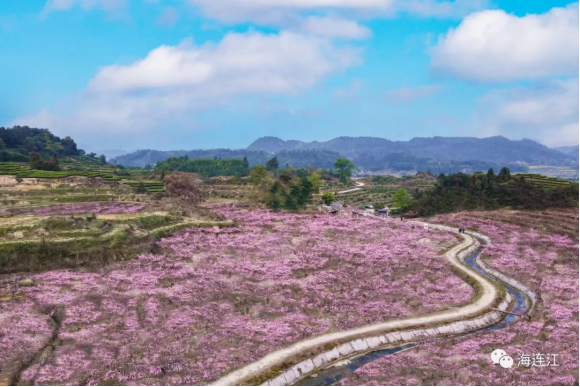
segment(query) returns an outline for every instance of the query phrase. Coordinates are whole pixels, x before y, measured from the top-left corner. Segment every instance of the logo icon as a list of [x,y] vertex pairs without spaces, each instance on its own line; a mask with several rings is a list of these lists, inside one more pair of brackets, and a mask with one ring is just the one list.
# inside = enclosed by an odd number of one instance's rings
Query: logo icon
[[507,354],[504,350],[500,349],[495,349],[491,354],[490,356],[492,361],[494,365],[500,365],[503,369],[512,368],[514,362],[513,358],[508,355]]
[[507,355],[507,354],[504,350],[500,349],[495,349],[491,354],[491,359],[494,365],[495,364],[500,364],[500,360],[502,357]]
[[504,355],[506,356],[502,356],[499,361],[500,366],[505,369],[510,368],[513,366],[514,362],[513,358],[508,355]]

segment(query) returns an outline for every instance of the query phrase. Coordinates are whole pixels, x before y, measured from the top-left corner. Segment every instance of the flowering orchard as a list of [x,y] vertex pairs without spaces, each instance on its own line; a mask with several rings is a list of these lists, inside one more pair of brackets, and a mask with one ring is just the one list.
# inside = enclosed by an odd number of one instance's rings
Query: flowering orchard
[[160,254],[142,255],[130,262],[120,263],[97,272],[59,270],[31,275],[35,286],[20,287],[22,276],[14,275],[3,279],[0,297],[0,352],[11,354],[0,358],[0,379],[35,384],[205,384],[234,369],[299,340],[323,333],[439,310],[467,303],[473,296],[473,290],[454,275],[440,251],[457,242],[454,234],[428,230],[395,220],[284,214],[219,207],[214,209],[237,222],[239,226],[223,229],[190,229],[160,241]]
[[[510,211],[463,213],[435,217],[432,221],[478,230],[490,236],[492,243],[484,252],[484,260],[491,266],[524,283],[538,294],[541,299],[530,321],[520,320],[504,329],[467,338],[462,338],[426,345],[392,356],[385,357],[359,369],[342,382],[343,385],[374,385],[378,384],[399,385],[443,384],[450,385],[578,385],[578,339],[578,210],[558,211],[542,215],[538,212]],[[535,356],[539,354],[556,354],[558,366],[526,366],[518,361],[523,355]],[[516,362],[512,369],[504,369],[491,363],[490,354],[497,347],[507,352]],[[549,232],[557,229],[567,234],[553,234]],[[555,213],[560,217],[556,223]]]

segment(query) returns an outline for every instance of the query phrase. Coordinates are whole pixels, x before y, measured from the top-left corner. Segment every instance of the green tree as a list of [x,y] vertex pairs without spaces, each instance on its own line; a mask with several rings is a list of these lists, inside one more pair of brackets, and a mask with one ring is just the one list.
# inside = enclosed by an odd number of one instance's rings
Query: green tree
[[187,155],[180,157],[169,158],[163,161],[158,162],[155,166],[155,170],[158,174],[162,170],[169,171],[177,171],[199,173],[202,177],[225,176],[247,176],[249,172],[247,159],[223,159],[215,157],[213,158],[191,159]]
[[308,203],[311,201],[312,188],[312,184],[309,180],[308,178],[301,178],[300,183],[298,191],[298,196],[296,200],[297,204],[303,207]]
[[339,178],[342,183],[346,183],[350,180],[352,173],[352,169],[354,169],[354,165],[349,159],[345,158],[339,158],[334,162],[334,167]]
[[394,193],[393,198],[394,206],[400,208],[402,212],[406,210],[412,206],[412,198],[408,191],[403,187],[401,187]]
[[271,186],[269,191],[269,195],[266,201],[266,205],[267,204],[275,211],[279,211],[282,205],[280,192],[282,187],[280,183],[278,182],[274,182]]
[[271,158],[266,162],[266,166],[267,170],[274,172],[279,169],[279,164],[278,160],[276,156],[275,156]]
[[319,193],[322,183],[320,175],[316,173],[314,173],[308,177],[308,181],[312,184],[312,192],[315,193]]
[[268,171],[266,167],[262,165],[258,165],[253,168],[252,169],[250,173],[250,180],[253,185],[258,186],[268,175]]
[[330,205],[335,199],[334,195],[330,192],[327,192],[323,194],[321,198],[325,205]]
[[74,155],[79,154],[79,151],[76,144],[73,139],[69,136],[67,136],[61,141],[65,154],[70,155]]
[[99,162],[103,165],[107,164],[106,163],[106,156],[102,154],[102,155],[99,156]]
[[503,167],[500,171],[498,176],[500,181],[504,182],[510,180],[511,178],[511,173],[508,167]]

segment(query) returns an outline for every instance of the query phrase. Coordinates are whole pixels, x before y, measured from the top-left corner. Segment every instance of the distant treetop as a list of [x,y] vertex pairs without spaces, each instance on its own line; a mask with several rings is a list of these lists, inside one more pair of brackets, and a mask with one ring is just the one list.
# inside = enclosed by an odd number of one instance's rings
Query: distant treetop
[[84,151],[78,149],[74,140],[68,136],[62,139],[54,135],[47,129],[31,128],[27,126],[15,126],[11,128],[0,127],[0,161],[29,161],[29,152],[35,152],[46,158],[50,158],[56,155],[57,157],[70,156],[78,156],[84,154]]

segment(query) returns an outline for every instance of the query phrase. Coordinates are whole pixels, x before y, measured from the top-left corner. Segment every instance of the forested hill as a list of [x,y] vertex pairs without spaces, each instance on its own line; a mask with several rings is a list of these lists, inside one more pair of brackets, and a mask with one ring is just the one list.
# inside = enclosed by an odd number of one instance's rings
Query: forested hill
[[224,159],[212,158],[190,159],[186,155],[181,157],[170,158],[156,164],[155,169],[156,172],[170,172],[174,171],[199,173],[202,177],[227,176],[231,176],[242,177],[248,175],[249,171],[249,163],[247,158],[234,158]]
[[573,158],[578,161],[579,159],[579,146],[569,146],[565,147],[558,147],[553,149],[555,149]]
[[85,153],[78,149],[76,143],[69,136],[62,139],[52,134],[49,130],[45,129],[31,128],[27,126],[15,126],[11,128],[0,127],[0,161],[29,162],[29,152],[36,152],[40,155],[47,158],[55,155],[60,157],[65,156],[77,156]]
[[390,159],[389,155],[396,154],[406,154],[412,158],[426,158],[434,160],[475,161],[507,165],[509,164],[568,165],[575,164],[575,157],[547,147],[537,142],[525,139],[516,141],[500,136],[486,138],[464,137],[445,137],[417,138],[407,141],[391,141],[383,138],[367,137],[340,137],[324,142],[317,142],[285,141],[275,137],[261,137],[248,146],[248,150],[274,153],[284,150],[308,150],[313,149],[333,151],[350,158],[357,164],[370,169],[382,167],[384,163],[380,161]]
[[[211,149],[207,150],[194,150],[188,151],[182,150],[172,151],[140,150],[127,155],[117,157],[114,161],[119,164],[130,166],[139,166],[144,167],[148,165],[153,166],[158,163],[171,158],[186,156],[190,159],[205,159],[209,158],[228,159],[240,159],[247,158],[250,166],[254,166],[260,164],[265,164],[271,155],[263,151],[255,151],[243,149]],[[324,168],[332,168],[333,164],[340,155],[336,152],[321,150],[284,150],[277,153],[278,160],[281,166],[289,165],[296,168],[300,168],[314,166]]]
[[527,165],[542,165],[559,166],[575,169],[578,165],[577,157],[545,146],[530,140],[513,141],[501,136],[482,139],[470,137],[448,137],[416,138],[409,141],[392,141],[387,139],[370,137],[340,137],[324,142],[305,142],[294,140],[285,140],[275,137],[263,137],[255,141],[245,149],[182,150],[170,151],[142,150],[116,158],[117,163],[129,166],[153,166],[158,162],[171,157],[178,157],[186,155],[191,159],[206,158],[247,158],[251,166],[265,163],[268,158],[277,155],[281,166],[290,165],[297,168],[313,166],[330,169],[337,157],[346,157],[352,160],[357,168],[376,173],[410,174],[419,171],[430,171],[435,174],[462,172],[469,173],[507,166],[514,172],[527,172]]
[[422,192],[416,191],[411,212],[421,216],[432,215],[438,213],[448,213],[466,210],[486,209],[491,210],[506,207],[521,209],[542,210],[548,208],[563,208],[578,207],[578,183],[564,181],[560,179],[548,178],[540,175],[526,174],[512,176],[508,168],[502,168],[499,174],[495,174],[493,170],[489,170],[487,174],[481,173],[469,175],[461,173],[447,175],[439,174],[435,188]]

